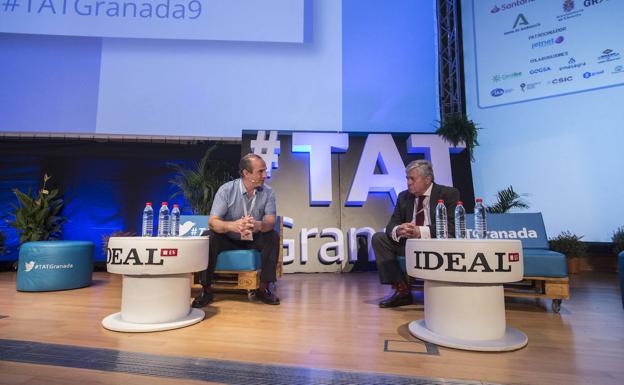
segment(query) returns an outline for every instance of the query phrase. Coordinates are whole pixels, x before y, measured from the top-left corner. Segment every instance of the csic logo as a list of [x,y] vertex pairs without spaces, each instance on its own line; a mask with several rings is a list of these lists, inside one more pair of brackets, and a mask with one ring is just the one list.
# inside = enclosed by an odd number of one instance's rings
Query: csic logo
[[534,69],[533,69],[529,71],[529,74],[534,75],[532,74],[537,74],[545,72],[551,71],[551,67],[542,67]]
[[568,64],[564,66],[560,66],[559,69],[560,71],[579,68],[586,66],[586,62],[577,62],[574,57],[573,57],[568,60]]
[[583,73],[583,78],[588,79],[591,77],[604,74],[605,71],[604,70],[600,70],[602,71],[588,72],[590,71]]
[[552,80],[551,81],[552,84],[560,84],[569,82],[573,81],[573,76],[569,76],[565,77],[562,77],[556,78]]
[[[520,258],[518,252],[494,252],[495,259],[488,260],[484,253],[478,252],[474,255],[466,255],[466,253],[461,251],[440,253],[433,251],[415,251],[415,264],[414,268],[420,270],[440,270],[458,272],[484,272],[488,273],[501,272],[511,272],[512,270],[509,263],[519,262]],[[495,261],[494,265],[489,264]]]
[[545,40],[539,41],[532,43],[531,48],[531,49],[547,47],[555,44],[559,44],[563,43],[565,37],[561,36],[556,37],[558,38],[552,38]]

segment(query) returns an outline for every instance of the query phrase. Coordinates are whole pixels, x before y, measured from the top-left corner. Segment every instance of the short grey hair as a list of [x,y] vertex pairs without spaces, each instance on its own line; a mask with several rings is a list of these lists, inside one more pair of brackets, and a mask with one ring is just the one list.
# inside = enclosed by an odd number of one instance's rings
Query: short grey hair
[[257,154],[249,153],[242,157],[239,163],[239,172],[242,177],[243,173],[243,170],[246,170],[251,173],[253,172],[252,159],[264,160],[263,159],[263,158]]
[[410,173],[411,170],[417,168],[419,176],[425,177],[430,176],[432,181],[434,181],[434,175],[432,165],[430,161],[424,159],[421,159],[410,162],[405,169],[406,175]]

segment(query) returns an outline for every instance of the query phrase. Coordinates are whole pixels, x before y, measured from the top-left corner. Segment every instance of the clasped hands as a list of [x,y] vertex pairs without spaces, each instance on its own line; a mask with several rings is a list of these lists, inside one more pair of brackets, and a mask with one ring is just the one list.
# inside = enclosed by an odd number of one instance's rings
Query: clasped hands
[[247,215],[242,217],[238,220],[233,222],[236,230],[236,232],[240,233],[242,239],[247,239],[252,238],[256,225],[255,219],[251,215]]
[[409,222],[411,223],[405,223],[401,224],[398,226],[396,231],[397,237],[401,237],[410,239],[411,238],[421,238],[420,227],[415,225],[416,224]]

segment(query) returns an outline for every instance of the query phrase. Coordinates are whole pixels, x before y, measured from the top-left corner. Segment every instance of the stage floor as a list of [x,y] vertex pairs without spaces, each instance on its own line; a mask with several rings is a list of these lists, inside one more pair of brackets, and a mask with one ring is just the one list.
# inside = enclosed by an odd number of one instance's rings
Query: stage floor
[[379,284],[376,273],[320,274],[288,274],[280,280],[277,293],[281,299],[281,306],[270,306],[251,301],[244,294],[218,293],[214,303],[206,308],[206,319],[198,324],[177,330],[149,333],[119,333],[104,329],[100,323],[103,318],[120,310],[121,276],[95,272],[93,286],[75,290],[41,293],[15,292],[15,273],[3,272],[0,277],[0,384],[126,383],[131,384],[205,384],[209,381],[232,384],[291,383],[303,384],[330,383],[471,384],[488,383],[513,384],[621,384],[624,377],[624,315],[616,274],[582,273],[571,278],[571,300],[563,302],[560,315],[552,313],[549,300],[507,299],[507,324],[528,334],[529,342],[526,348],[508,353],[480,353],[456,350],[425,344],[410,335],[407,328],[409,322],[424,317],[422,293],[415,292],[417,304],[395,309],[379,309],[377,303],[390,289]]

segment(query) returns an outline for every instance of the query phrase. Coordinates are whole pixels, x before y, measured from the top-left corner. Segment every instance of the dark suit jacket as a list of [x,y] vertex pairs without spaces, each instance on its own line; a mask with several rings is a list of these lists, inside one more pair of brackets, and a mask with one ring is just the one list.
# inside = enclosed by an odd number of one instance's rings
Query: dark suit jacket
[[[431,224],[429,227],[432,238],[436,238],[435,223],[435,209],[437,204],[437,200],[442,199],[444,200],[447,212],[449,237],[454,237],[455,232],[454,219],[454,212],[456,204],[460,197],[459,190],[453,187],[444,186],[433,183],[429,204]],[[399,194],[393,214],[386,228],[386,233],[392,240],[392,231],[394,227],[407,222],[411,222],[413,218],[414,206],[417,198],[407,190]]]

